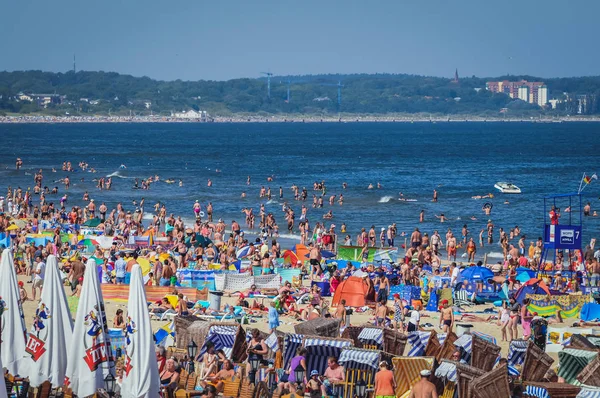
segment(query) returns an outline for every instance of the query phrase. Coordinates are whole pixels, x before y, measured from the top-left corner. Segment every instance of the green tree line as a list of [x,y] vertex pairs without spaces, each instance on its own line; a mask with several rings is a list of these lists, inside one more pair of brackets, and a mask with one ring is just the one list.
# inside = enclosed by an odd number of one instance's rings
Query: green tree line
[[[458,83],[446,78],[400,74],[375,74],[276,76],[271,77],[271,96],[268,96],[266,78],[252,79],[234,79],[226,81],[164,81],[109,72],[91,72],[87,71],[60,73],[36,71],[0,72],[0,112],[5,114],[18,113],[25,114],[39,112],[47,113],[92,115],[105,114],[168,114],[192,109],[208,111],[212,115],[253,114],[310,114],[314,115],[357,114],[398,114],[429,113],[439,115],[479,115],[498,116],[504,107],[509,115],[568,114],[600,114],[600,77],[588,77],[543,79],[531,76],[504,76],[492,78],[469,77],[460,79]],[[516,80],[545,81],[549,91],[548,99],[554,98],[561,101],[555,111],[512,99],[504,94],[494,94],[485,90],[486,80]],[[61,105],[50,105],[45,110],[36,104],[15,100],[18,93],[32,93],[59,94],[66,97]],[[341,82],[341,100],[338,105],[338,82]],[[581,107],[583,95],[585,106]]]

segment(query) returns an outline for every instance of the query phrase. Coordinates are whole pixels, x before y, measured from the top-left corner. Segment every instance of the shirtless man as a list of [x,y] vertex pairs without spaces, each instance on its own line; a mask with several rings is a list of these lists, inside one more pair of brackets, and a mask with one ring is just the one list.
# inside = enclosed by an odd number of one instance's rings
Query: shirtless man
[[435,385],[428,380],[429,376],[431,375],[431,371],[427,370],[421,370],[421,380],[416,383],[413,387],[411,392],[408,398],[438,398],[438,396]]
[[456,239],[453,235],[452,232],[449,232],[449,236],[447,239],[446,245],[447,255],[447,260],[450,261],[456,261],[456,250],[457,252],[456,243]]
[[386,323],[387,311],[387,307],[383,301],[377,303],[377,306],[375,314],[376,320],[376,326],[379,326],[384,327]]
[[410,238],[411,243],[411,247],[415,249],[419,247],[421,245],[422,241],[422,236],[418,228],[415,228],[414,232],[411,235],[411,240]]
[[345,304],[346,306],[346,301],[345,299],[341,299],[339,304],[333,317],[337,319],[341,319],[341,324],[340,324],[343,328],[346,324],[346,309]]
[[434,189],[433,193],[433,197],[432,202],[437,202],[438,200],[438,194],[437,190]]
[[453,312],[452,308],[448,306],[448,300],[442,300],[442,305],[440,317],[440,327],[443,331],[443,333],[447,333],[451,332],[453,328],[454,318]]

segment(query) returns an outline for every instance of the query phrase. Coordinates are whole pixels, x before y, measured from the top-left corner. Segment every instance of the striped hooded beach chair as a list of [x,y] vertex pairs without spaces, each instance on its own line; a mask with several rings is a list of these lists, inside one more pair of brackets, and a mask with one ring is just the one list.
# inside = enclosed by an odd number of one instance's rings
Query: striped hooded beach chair
[[460,291],[455,291],[453,295],[454,301],[454,305],[458,306],[459,307],[467,307],[472,306],[475,304],[469,300],[469,293],[465,290],[458,290]]
[[566,348],[558,353],[559,361],[559,367],[558,376],[564,378],[567,383],[578,385],[582,384],[576,379],[583,369],[599,355],[598,352],[599,351],[568,348]]
[[512,340],[509,347],[509,353],[507,359],[510,366],[522,365],[525,359],[525,355],[527,351],[528,346],[528,342],[522,339]]

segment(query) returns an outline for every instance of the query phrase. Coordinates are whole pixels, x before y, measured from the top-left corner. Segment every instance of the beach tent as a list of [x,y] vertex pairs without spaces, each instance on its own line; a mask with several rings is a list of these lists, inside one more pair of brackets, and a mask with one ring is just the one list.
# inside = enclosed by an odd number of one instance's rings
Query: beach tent
[[525,267],[517,267],[516,270],[517,274],[522,273],[528,273],[526,274],[530,277],[528,278],[535,278],[536,276],[536,271],[530,269]]
[[355,307],[361,307],[366,305],[366,298],[368,291],[368,285],[364,282],[362,278],[352,276],[339,284],[336,290],[333,298],[332,305],[334,307],[338,305],[343,298],[346,302],[346,306]]
[[600,320],[600,304],[592,303],[587,303],[583,305],[583,306],[580,313],[580,317],[582,321],[587,321]]
[[295,252],[297,256],[299,261],[304,262],[304,261],[308,261],[309,257],[309,252],[310,252],[309,248],[304,245],[300,244],[296,244],[294,251]]
[[544,282],[541,279],[533,278],[523,284],[515,294],[515,300],[521,304],[526,297],[527,294],[546,295],[551,295],[550,291]]
[[531,278],[531,277],[528,272],[522,272],[518,273],[515,279],[520,282],[523,283],[524,283],[530,280]]
[[298,261],[298,256],[291,250],[287,250],[283,253],[284,263],[285,264],[289,264],[295,267]]
[[348,339],[327,338],[317,337],[305,337],[303,344],[304,347],[307,351],[307,371],[317,370],[321,376],[324,373],[327,367],[327,359],[332,356],[338,358],[340,357],[341,353],[344,348],[352,346],[352,341]]

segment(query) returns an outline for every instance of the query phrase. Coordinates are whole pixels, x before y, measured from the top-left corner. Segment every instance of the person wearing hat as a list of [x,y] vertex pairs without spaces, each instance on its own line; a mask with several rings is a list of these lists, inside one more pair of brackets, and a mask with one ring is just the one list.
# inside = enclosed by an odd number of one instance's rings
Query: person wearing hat
[[311,398],[320,398],[322,393],[323,384],[319,378],[319,372],[316,370],[312,370],[310,374],[310,378],[308,381],[307,386],[310,392],[310,394],[309,392]]
[[454,316],[452,308],[453,307],[449,307],[449,303],[447,299],[443,299],[441,303],[442,307],[440,310],[441,314],[440,315],[440,328],[443,329],[443,333],[447,333],[452,331],[454,322]]
[[395,397],[396,382],[395,381],[393,372],[389,368],[387,361],[381,361],[379,364],[379,369],[375,375],[374,388],[375,398],[390,398]]
[[431,371],[426,369],[420,371],[421,378],[413,387],[411,392],[408,398],[438,398],[438,396],[435,385],[428,380],[431,375]]

